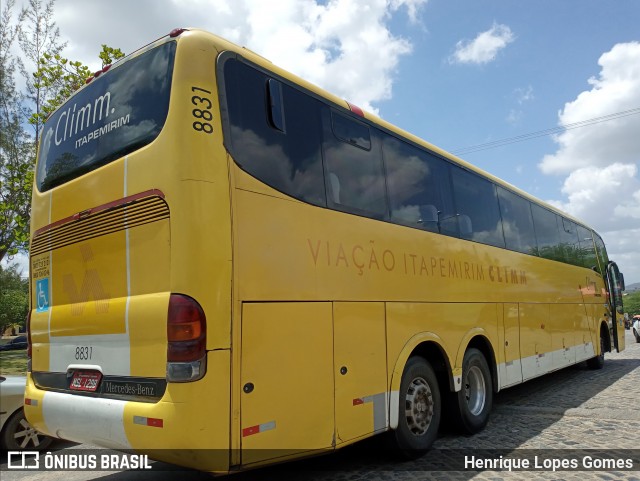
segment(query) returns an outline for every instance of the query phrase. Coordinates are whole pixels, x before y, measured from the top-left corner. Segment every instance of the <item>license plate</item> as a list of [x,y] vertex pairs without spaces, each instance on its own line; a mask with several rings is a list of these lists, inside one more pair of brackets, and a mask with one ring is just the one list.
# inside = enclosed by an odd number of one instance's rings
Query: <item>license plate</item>
[[75,371],[70,384],[70,389],[72,390],[94,392],[97,388],[100,382],[103,373],[96,371]]

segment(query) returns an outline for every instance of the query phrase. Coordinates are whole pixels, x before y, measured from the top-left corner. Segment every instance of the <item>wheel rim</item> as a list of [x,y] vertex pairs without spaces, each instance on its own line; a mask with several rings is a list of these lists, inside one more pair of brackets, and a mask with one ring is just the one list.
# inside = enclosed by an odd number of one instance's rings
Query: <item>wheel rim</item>
[[28,447],[32,447],[36,448],[43,442],[44,436],[34,429],[25,419],[21,419],[19,423],[19,427],[16,431],[13,436],[16,445],[23,449]]
[[405,410],[408,427],[411,432],[416,435],[423,435],[427,432],[432,420],[434,411],[433,406],[433,396],[429,385],[425,379],[421,378],[416,378],[411,383],[407,391],[405,402]]
[[470,413],[476,416],[482,412],[484,408],[486,400],[486,383],[481,369],[477,366],[471,366],[468,371],[464,388],[465,390],[465,396]]

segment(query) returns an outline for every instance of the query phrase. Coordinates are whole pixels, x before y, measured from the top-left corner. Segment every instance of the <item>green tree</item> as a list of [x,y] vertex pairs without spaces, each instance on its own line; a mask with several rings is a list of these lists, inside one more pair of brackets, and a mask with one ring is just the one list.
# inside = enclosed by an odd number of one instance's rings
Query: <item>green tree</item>
[[102,49],[99,54],[99,58],[101,59],[103,68],[108,65],[109,65],[122,58],[126,55],[118,48],[114,48],[110,47],[105,44],[102,44]]
[[[55,92],[55,94],[46,100],[38,111],[33,112],[29,122],[35,125],[43,125],[50,114],[78,89],[83,86],[92,73],[89,67],[78,61],[72,61],[57,54],[51,54],[45,53],[40,59],[39,69],[33,74],[36,81],[35,85],[49,92]],[[121,49],[109,47],[103,43],[99,56],[103,67],[125,56]]]
[[640,291],[635,291],[623,297],[624,310],[631,316],[636,315],[640,315]]
[[[25,58],[36,70],[40,68],[42,59],[46,56],[52,57],[61,53],[67,42],[61,43],[59,30],[53,19],[55,0],[48,0],[45,4],[40,0],[29,0],[29,6],[23,10],[23,18],[19,40],[20,46]],[[58,84],[46,85],[39,81],[37,76],[31,71],[26,63],[20,60],[21,71],[26,83],[27,97],[32,103],[35,116],[30,116],[29,121],[34,127],[35,146],[39,144],[40,134],[46,117],[40,115],[44,106],[50,98],[55,98],[58,94]]]
[[0,267],[0,330],[3,332],[8,327],[12,325],[24,326],[28,312],[29,306],[29,292],[28,281],[26,278],[22,278],[15,265],[7,268]]
[[6,256],[27,248],[30,213],[31,185],[33,177],[33,166],[35,155],[33,140],[24,129],[23,124],[27,114],[24,105],[24,95],[17,91],[15,81],[16,71],[19,67],[18,61],[12,53],[12,46],[21,34],[21,25],[27,15],[24,10],[18,13],[17,20],[13,21],[14,0],[9,0],[2,11],[0,26],[0,261]]
[[[76,90],[83,85],[90,74],[89,68],[80,62],[71,61],[61,56],[61,52],[66,43],[61,43],[59,30],[53,20],[55,0],[30,0],[27,8],[23,8],[14,15],[15,0],[7,0],[1,13],[0,38],[0,259],[28,249],[31,195],[33,172],[40,133],[47,117]],[[99,56],[103,66],[125,56],[121,50],[103,45]],[[19,71],[26,80],[25,93],[16,90],[15,74]],[[20,45],[25,61],[12,55],[12,47],[16,41]],[[34,128],[33,136],[22,127],[29,124]]]

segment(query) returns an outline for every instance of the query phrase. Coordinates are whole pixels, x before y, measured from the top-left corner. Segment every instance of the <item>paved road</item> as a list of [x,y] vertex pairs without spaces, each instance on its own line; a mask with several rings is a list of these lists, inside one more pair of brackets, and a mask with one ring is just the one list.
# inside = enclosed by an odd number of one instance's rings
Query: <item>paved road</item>
[[[378,440],[369,440],[331,455],[240,474],[228,479],[235,481],[259,480],[323,481],[334,480],[420,480],[424,479],[488,481],[526,479],[542,480],[553,479],[584,481],[631,480],[640,481],[640,471],[521,471],[517,472],[482,470],[468,471],[433,471],[434,467],[447,463],[447,458],[455,457],[458,462],[463,454],[483,455],[483,450],[498,450],[508,458],[523,456],[532,459],[535,453],[542,460],[558,457],[553,453],[568,453],[562,450],[590,450],[586,454],[600,453],[616,456],[615,450],[638,449],[630,455],[640,457],[640,346],[627,330],[627,349],[622,353],[607,354],[604,368],[599,371],[588,370],[584,364],[568,368],[499,393],[494,400],[494,410],[487,428],[476,436],[460,436],[444,427],[441,436],[427,456],[408,462],[397,462],[384,453]],[[96,472],[6,472],[6,456],[2,461],[2,480],[40,481],[101,479],[111,481],[163,481],[182,479],[192,481],[211,480],[207,474],[190,471],[177,473],[164,463],[154,463],[152,471]],[[73,447],[91,450],[92,446],[82,445]]]

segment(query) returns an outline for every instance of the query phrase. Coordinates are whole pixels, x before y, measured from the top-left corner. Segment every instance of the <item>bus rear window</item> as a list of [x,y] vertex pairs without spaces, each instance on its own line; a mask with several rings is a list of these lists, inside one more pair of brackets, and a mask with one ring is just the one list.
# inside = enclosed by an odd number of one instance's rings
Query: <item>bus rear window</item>
[[47,121],[44,128],[36,176],[38,191],[46,191],[93,170],[144,146],[155,139],[164,125],[168,110],[176,42],[168,42],[126,62],[94,80],[55,112]]

